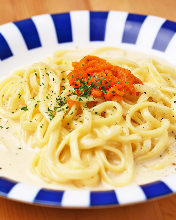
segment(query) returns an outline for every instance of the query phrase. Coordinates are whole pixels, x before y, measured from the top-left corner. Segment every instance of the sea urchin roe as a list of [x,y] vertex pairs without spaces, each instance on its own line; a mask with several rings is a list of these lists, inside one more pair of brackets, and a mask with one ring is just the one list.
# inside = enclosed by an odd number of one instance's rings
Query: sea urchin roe
[[143,84],[142,81],[133,75],[130,70],[117,66],[112,65],[104,59],[100,58],[96,56],[91,56],[86,56],[78,62],[74,62],[72,63],[74,70],[69,73],[67,77],[71,86],[74,86],[75,94],[81,97],[87,97],[91,96],[99,98],[104,98],[105,100],[122,101],[124,94],[128,93],[135,96],[138,95],[134,87],[134,84]]

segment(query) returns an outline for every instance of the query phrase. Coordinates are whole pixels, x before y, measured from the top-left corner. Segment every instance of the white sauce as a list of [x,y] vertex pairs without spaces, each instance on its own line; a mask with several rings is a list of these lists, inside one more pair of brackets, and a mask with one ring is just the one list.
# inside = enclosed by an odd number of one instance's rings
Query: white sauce
[[[54,183],[48,183],[43,181],[36,175],[32,173],[31,168],[31,164],[34,156],[39,149],[33,149],[23,143],[20,143],[20,129],[18,124],[1,119],[0,120],[0,137],[0,175],[14,180],[28,183],[37,185],[41,187],[56,189],[65,189],[76,188],[72,185],[61,185]],[[176,172],[176,166],[172,165],[160,170],[155,170],[147,166],[151,164],[151,161],[143,163],[139,163],[135,165],[135,170],[134,177],[131,184],[142,184],[151,182],[172,174]],[[139,62],[140,60],[149,57],[143,54],[129,51],[125,56],[134,61],[134,60]],[[124,54],[120,51],[113,51],[111,52],[107,52],[101,53],[100,57],[124,58]],[[70,57],[76,56],[77,59],[79,59],[83,56],[90,53],[90,51],[85,51],[80,53],[81,52],[75,54],[71,53]],[[93,188],[94,190],[98,189],[113,188],[106,185],[107,186],[102,185],[97,187]],[[176,150],[174,144],[172,148],[174,151],[174,163],[176,160]],[[164,159],[162,158],[158,158],[157,161]],[[157,162],[154,158],[152,162]]]

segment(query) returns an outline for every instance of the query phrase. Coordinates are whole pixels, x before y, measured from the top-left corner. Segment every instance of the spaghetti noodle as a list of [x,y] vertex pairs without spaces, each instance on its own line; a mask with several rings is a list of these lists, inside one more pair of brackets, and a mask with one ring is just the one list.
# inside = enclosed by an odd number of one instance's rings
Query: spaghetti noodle
[[[93,54],[84,58],[79,62],[72,64],[72,60],[65,55],[70,51],[59,51],[53,57],[42,63],[37,63],[33,65],[26,70],[17,71],[0,83],[0,116],[20,123],[21,131],[21,138],[30,143],[31,147],[40,149],[33,161],[32,167],[33,171],[46,181],[60,183],[72,183],[79,187],[84,186],[96,186],[102,181],[115,187],[128,184],[132,180],[136,162],[158,157],[164,152],[168,152],[168,158],[157,164],[153,164],[153,168],[160,169],[172,162],[172,153],[169,147],[175,140],[174,136],[176,119],[176,71],[172,68],[164,65],[152,59],[139,63],[124,59],[110,59],[106,61],[93,55],[101,55],[102,51],[115,50],[115,48],[102,48],[93,52]],[[98,65],[102,68],[97,69]]]

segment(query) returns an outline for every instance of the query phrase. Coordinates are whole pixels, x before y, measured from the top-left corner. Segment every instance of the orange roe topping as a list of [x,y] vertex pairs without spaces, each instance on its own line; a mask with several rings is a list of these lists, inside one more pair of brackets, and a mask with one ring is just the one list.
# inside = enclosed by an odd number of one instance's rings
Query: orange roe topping
[[103,98],[106,100],[122,101],[124,94],[128,93],[135,96],[138,95],[134,87],[134,84],[143,84],[142,81],[133,75],[130,70],[117,66],[111,64],[105,60],[96,56],[91,56],[86,56],[78,62],[74,62],[72,63],[74,70],[69,73],[67,77],[71,86],[73,85],[75,92],[73,93],[81,97],[87,97],[91,96],[99,98]]

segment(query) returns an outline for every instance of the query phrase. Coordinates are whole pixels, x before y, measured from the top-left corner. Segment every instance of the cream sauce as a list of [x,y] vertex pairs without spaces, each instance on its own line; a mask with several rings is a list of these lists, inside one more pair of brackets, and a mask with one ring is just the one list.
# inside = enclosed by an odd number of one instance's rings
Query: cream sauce
[[[65,185],[53,183],[45,182],[32,172],[31,167],[32,161],[38,149],[33,149],[25,143],[20,141],[20,129],[19,124],[11,121],[0,119],[0,175],[14,180],[28,183],[37,185],[41,187],[49,188],[54,189],[64,189],[77,188],[72,185]],[[138,184],[142,184],[151,182],[172,174],[176,173],[176,166],[171,164],[167,167],[160,170],[155,170],[148,166],[153,162],[157,162],[154,158],[153,161],[148,161],[144,163],[137,163],[135,166],[135,170],[134,177],[130,185]],[[105,52],[104,53],[98,54],[98,56],[109,59],[109,57],[116,59],[127,57],[132,60],[139,62],[145,58],[150,57],[147,55],[143,55],[143,54],[129,51],[128,53],[121,50],[117,51]],[[74,60],[79,60],[83,56],[91,52],[91,50],[87,51],[83,50],[79,52],[69,52],[69,56],[68,54],[67,57],[74,58]],[[101,184],[103,185],[92,188],[95,190],[99,190],[111,188],[113,187],[105,185]],[[173,145],[172,148],[174,152],[174,163],[176,160],[176,152],[175,145]],[[162,157],[157,159],[158,162],[163,159]]]
[[[47,188],[56,189],[76,189],[76,187],[70,184],[60,184],[45,182],[32,172],[31,166],[33,158],[38,150],[30,148],[31,147],[24,143],[20,143],[20,139],[19,137],[20,133],[17,133],[17,130],[20,130],[18,125],[16,123],[4,121],[1,120],[0,124],[4,128],[0,128],[0,175],[14,180],[36,185]],[[160,158],[154,159],[150,161],[143,163],[137,163],[135,166],[135,170],[134,177],[130,185],[148,183],[154,181],[172,174],[176,173],[176,166],[171,164],[171,165],[164,168],[160,170],[156,170],[149,167],[154,161],[156,163],[163,160],[163,156]],[[93,188],[95,190],[101,190],[106,188],[112,188],[111,186],[103,185],[103,184]],[[174,151],[174,157],[175,157],[173,162],[176,161],[176,150],[175,143],[172,147]]]

